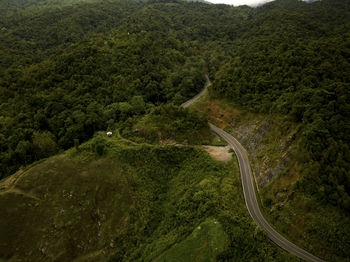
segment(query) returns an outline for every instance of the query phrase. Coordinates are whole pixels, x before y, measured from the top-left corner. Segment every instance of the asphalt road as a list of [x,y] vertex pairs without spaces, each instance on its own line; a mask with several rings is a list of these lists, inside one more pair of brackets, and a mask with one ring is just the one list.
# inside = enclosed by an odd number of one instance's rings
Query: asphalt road
[[181,105],[181,106],[186,108],[187,107],[194,103],[197,100],[207,92],[207,87],[211,85],[211,83],[209,79],[208,75],[205,75],[206,79],[206,83],[204,88],[201,92],[191,99],[187,101],[182,104]]
[[[267,232],[269,238],[279,246],[289,252],[297,256],[302,259],[309,261],[323,261],[292,243],[285,238],[270,226],[261,213],[255,192],[254,183],[251,170],[247,153],[241,144],[232,136],[226,132],[219,128],[214,125],[210,124],[211,130],[216,133],[224,139],[230,146],[236,154],[238,161],[240,169],[242,184],[245,200],[246,205],[249,212],[251,216],[260,227]],[[207,87],[211,84],[209,79],[206,74],[206,79],[207,79],[205,87],[200,93],[190,100],[182,104],[183,107],[188,107],[201,97],[207,91]]]

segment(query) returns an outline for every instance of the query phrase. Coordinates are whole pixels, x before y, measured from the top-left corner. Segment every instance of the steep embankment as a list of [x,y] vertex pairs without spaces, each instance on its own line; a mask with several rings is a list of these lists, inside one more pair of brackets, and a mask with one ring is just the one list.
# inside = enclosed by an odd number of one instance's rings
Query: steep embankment
[[[246,204],[248,210],[251,216],[254,220],[261,228],[267,232],[271,240],[273,241],[282,248],[295,255],[303,259],[311,261],[323,261],[292,243],[285,238],[274,229],[266,220],[260,210],[259,204],[256,196],[254,178],[250,165],[247,153],[241,144],[233,137],[228,133],[214,125],[210,123],[210,127],[213,132],[217,134],[224,139],[235,152],[240,169],[242,185]],[[208,87],[211,84],[208,75],[206,75],[206,84],[204,88],[200,93],[190,100],[181,105],[184,107],[189,107],[205,95]]]
[[240,110],[226,102],[219,100],[210,100],[206,97],[194,105],[197,110],[207,113],[210,121],[234,136],[247,148],[257,186],[257,192],[261,200],[260,205],[265,216],[271,225],[293,242],[320,257],[333,261],[343,261],[348,259],[349,241],[348,226],[350,221],[346,215],[335,208],[322,204],[315,198],[302,191],[300,187],[300,180],[302,176],[298,171],[298,161],[302,161],[297,153],[296,148],[300,139],[300,125],[291,122],[280,116],[248,113],[244,110]]

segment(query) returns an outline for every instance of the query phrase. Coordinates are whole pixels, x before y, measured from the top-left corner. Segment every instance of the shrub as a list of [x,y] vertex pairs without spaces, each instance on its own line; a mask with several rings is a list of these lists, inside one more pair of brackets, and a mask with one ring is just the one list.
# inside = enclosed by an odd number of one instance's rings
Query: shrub
[[100,156],[102,156],[104,153],[104,144],[100,143],[98,143],[97,145],[96,143],[95,149],[96,153]]

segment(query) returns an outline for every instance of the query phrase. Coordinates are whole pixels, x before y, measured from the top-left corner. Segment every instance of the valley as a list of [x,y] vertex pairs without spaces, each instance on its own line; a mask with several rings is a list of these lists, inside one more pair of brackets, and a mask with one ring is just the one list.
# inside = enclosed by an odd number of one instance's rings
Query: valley
[[[275,261],[299,261],[299,257],[311,261],[316,259],[305,251],[325,261],[349,261],[350,253],[350,148],[350,2],[342,0],[305,1],[291,0],[276,0],[257,7],[234,6],[177,0],[151,0],[147,1],[119,0],[84,1],[78,0],[5,0],[0,3],[0,261]],[[303,249],[302,251],[284,240],[281,236]]]

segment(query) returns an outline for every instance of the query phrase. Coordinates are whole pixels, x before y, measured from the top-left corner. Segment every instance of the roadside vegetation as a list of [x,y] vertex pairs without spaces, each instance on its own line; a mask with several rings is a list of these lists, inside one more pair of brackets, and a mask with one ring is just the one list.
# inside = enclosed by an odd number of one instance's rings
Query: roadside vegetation
[[[126,261],[191,261],[192,258],[199,261],[215,260],[220,261],[234,260],[283,261],[296,261],[294,257],[286,253],[269,241],[265,233],[258,229],[246,210],[239,177],[238,165],[235,159],[226,163],[213,160],[204,150],[194,147],[182,147],[151,145],[131,145],[123,139],[114,137],[106,138],[104,134],[97,134],[93,139],[79,146],[78,150],[74,148],[21,171],[17,180],[12,184],[6,179],[1,182],[0,207],[3,211],[0,222],[1,241],[0,250],[0,258],[16,261],[55,261],[59,260],[82,261]],[[97,149],[99,144],[104,148],[102,153]]]
[[210,122],[218,126],[237,137],[248,151],[252,168],[257,184],[257,193],[260,199],[260,207],[270,224],[277,229],[280,233],[293,242],[324,259],[334,261],[346,261],[349,248],[349,235],[344,232],[349,232],[350,219],[346,212],[322,203],[314,196],[310,196],[301,186],[303,176],[300,170],[298,148],[301,138],[300,124],[293,122],[279,115],[274,116],[263,114],[248,112],[229,101],[212,99],[207,95],[194,104],[193,108],[207,115]]
[[[205,176],[209,174],[218,177],[237,165],[232,162],[225,164],[213,162],[203,151],[183,145],[223,143],[209,132],[207,118],[212,122],[212,115],[220,126],[242,138],[249,137],[244,143],[251,153],[263,207],[266,213],[282,232],[292,231],[291,237],[316,254],[328,259],[347,260],[350,256],[348,220],[350,209],[350,77],[350,3],[342,0],[326,0],[309,2],[294,0],[277,0],[256,8],[206,4],[172,0],[133,1],[129,0],[90,1],[60,0],[56,1],[18,0],[0,2],[0,182],[15,181],[19,172],[42,161],[42,173],[58,172],[59,179],[67,178],[63,170],[50,169],[45,159],[53,156],[76,157],[94,162],[97,158],[116,157],[118,166],[127,165],[120,172],[126,177],[139,176],[151,187],[145,188],[135,182],[130,188],[146,196],[134,198],[145,206],[126,216],[132,219],[122,237],[100,256],[106,258],[109,253],[117,261],[129,258],[165,259],[182,249],[182,241],[190,246],[200,224],[217,219],[228,239],[226,247],[207,255],[222,260],[285,260],[290,258],[267,242],[264,234],[251,235],[252,221],[242,212],[225,210],[244,201],[235,187]],[[210,105],[203,115],[176,107],[202,90],[207,73],[213,83],[209,89]],[[27,225],[27,220],[37,225],[39,214],[22,208],[32,208],[21,201],[7,199],[2,208],[16,217],[20,224]],[[176,167],[185,169],[186,178],[197,174],[199,179],[209,179],[217,190],[214,197],[207,193],[208,208],[193,201],[199,180],[186,181]],[[2,219],[4,234],[0,232],[5,257],[15,254],[21,238],[9,240],[14,224]],[[93,136],[102,131],[119,131],[118,146],[112,146],[113,139],[107,141]],[[26,194],[6,193],[6,197],[30,195],[38,188],[46,188],[32,179],[26,186]],[[55,232],[56,228],[68,228],[56,234],[73,232],[81,223],[72,221],[67,227],[53,224],[47,232]],[[45,217],[58,216],[64,207],[54,204],[41,214]],[[71,258],[89,253],[80,250],[73,237],[71,245],[77,248],[66,253]],[[175,196],[169,191],[175,182],[184,196]],[[84,162],[66,168],[69,175],[75,173]],[[233,110],[232,116],[220,110],[224,103]],[[171,203],[185,213],[178,214],[167,204]],[[20,234],[35,233],[27,226]],[[48,203],[64,201],[53,196]],[[208,235],[213,229],[220,230],[219,226],[208,227]],[[102,241],[94,247],[102,248],[107,242]],[[167,144],[182,144],[176,147],[161,147]],[[40,249],[28,251],[29,258]],[[185,186],[194,189],[186,195]],[[82,212],[82,217],[97,215]],[[114,182],[114,176],[105,179]],[[182,155],[192,162],[182,160]],[[220,206],[225,201],[231,205]]]

